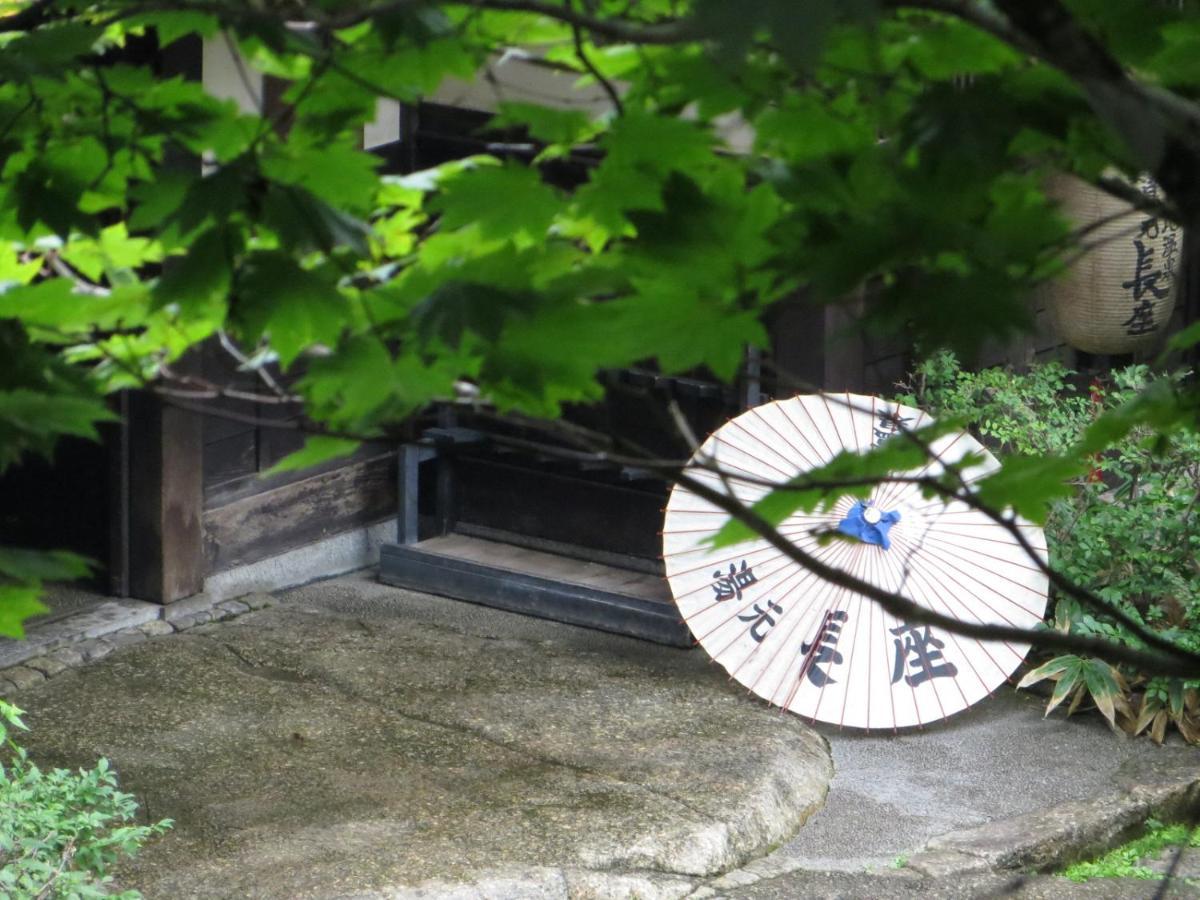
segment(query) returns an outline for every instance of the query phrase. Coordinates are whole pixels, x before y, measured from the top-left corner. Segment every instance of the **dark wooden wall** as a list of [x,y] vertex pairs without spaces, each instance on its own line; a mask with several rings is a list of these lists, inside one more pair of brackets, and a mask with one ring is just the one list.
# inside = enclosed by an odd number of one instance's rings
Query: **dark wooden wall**
[[[351,457],[303,470],[265,475],[277,462],[304,445],[305,433],[294,426],[302,422],[298,404],[256,403],[224,398],[208,402],[213,413],[202,418],[204,568],[208,575],[249,563],[346,531],[393,518],[397,505],[395,449],[381,444],[366,445]],[[239,360],[215,340],[204,345],[201,356],[205,379],[263,395],[272,393],[257,373],[239,371]],[[275,371],[276,384],[286,385],[289,379]]]
[[870,394],[891,392],[910,370],[913,363],[911,348],[905,334],[881,335],[865,332],[860,324],[864,303],[862,295],[852,296],[839,304],[823,305],[813,303],[802,293],[777,304],[769,316],[768,327],[771,343],[764,369],[764,386],[768,396],[781,398],[814,390],[846,391]]
[[[850,297],[840,304],[826,306],[814,305],[801,294],[776,305],[769,315],[770,348],[765,369],[767,395],[780,397],[815,389],[880,394],[893,392],[917,362],[904,334],[874,335],[858,327],[864,304],[861,296]],[[1140,356],[1095,356],[1078,351],[1063,342],[1054,328],[1046,290],[1033,291],[1028,301],[1034,328],[1010,340],[987,342],[971,365],[976,368],[1006,365],[1019,369],[1055,360],[1084,375],[1096,374],[1137,361],[1154,361],[1162,348]],[[1200,235],[1189,237],[1184,266],[1180,274],[1176,304],[1163,340],[1200,318]],[[1195,351],[1175,359],[1176,363],[1198,364],[1200,355]]]

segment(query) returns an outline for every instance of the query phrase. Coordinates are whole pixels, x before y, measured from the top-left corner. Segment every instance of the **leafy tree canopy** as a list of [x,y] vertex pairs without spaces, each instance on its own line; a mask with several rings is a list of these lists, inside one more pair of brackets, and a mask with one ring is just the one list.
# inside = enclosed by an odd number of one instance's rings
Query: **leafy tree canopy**
[[[0,5],[0,329],[6,364],[0,374],[0,467],[64,434],[87,434],[107,415],[102,395],[131,386],[203,394],[172,367],[189,348],[212,338],[234,343],[250,367],[304,368],[294,389],[328,432],[291,465],[333,456],[463,387],[500,410],[554,418],[566,403],[600,398],[598,371],[654,358],[667,373],[705,366],[724,378],[735,374],[747,346],[764,344],[763,310],[804,284],[816,299],[834,300],[868,281],[878,286],[868,315],[875,328],[909,327],[922,346],[971,349],[1030,325],[1024,299],[1033,285],[1058,271],[1077,238],[1042,191],[1048,173],[1066,170],[1190,228],[1200,217],[1200,21],[1194,4],[1143,0],[578,0],[280,0],[258,4],[231,0],[11,0]],[[523,127],[539,149],[531,162],[483,154],[404,177],[386,176],[358,140],[380,97],[416,103],[450,77],[473,80],[504,54],[523,54],[609,96],[607,108],[501,101],[494,125]],[[287,121],[245,113],[191,81],[159,71],[154,51],[193,36],[230,42],[252,69],[286,80]],[[1092,452],[1147,420],[1166,433],[1193,413],[1196,395],[1182,386],[1102,422],[1076,452]],[[1037,515],[1071,461],[999,473],[991,493]],[[0,556],[0,631],[13,631],[48,563]],[[583,184],[566,192],[543,174],[564,158],[587,167]],[[1126,179],[1150,171],[1165,190],[1161,202],[1142,197]]]

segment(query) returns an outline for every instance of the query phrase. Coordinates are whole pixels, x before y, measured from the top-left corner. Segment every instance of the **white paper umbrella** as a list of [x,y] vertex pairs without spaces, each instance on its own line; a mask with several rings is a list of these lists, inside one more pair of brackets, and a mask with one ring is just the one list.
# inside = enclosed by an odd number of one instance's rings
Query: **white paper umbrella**
[[[921,725],[946,717],[989,695],[1016,669],[1030,647],[1025,644],[976,640],[892,617],[869,598],[816,577],[763,539],[714,550],[706,540],[726,522],[728,514],[682,486],[674,488],[666,510],[663,545],[666,574],[677,605],[696,639],[735,679],[771,703],[816,720],[861,728],[892,728]],[[1042,620],[1047,598],[1047,578],[1005,528],[962,502],[924,499],[917,486],[888,482],[877,487],[866,503],[843,497],[826,510],[792,515],[778,527],[782,535],[825,563],[958,620],[1032,628]],[[692,460],[715,463],[721,474],[690,467],[689,473],[751,505],[770,491],[764,482],[782,482],[822,465],[844,449],[863,451],[904,430],[918,429],[932,421],[922,410],[856,394],[815,394],[766,404],[739,415],[712,434]],[[934,475],[969,452],[984,459],[965,474],[973,481],[999,465],[971,435],[960,433],[941,437],[930,446],[935,458],[912,473]],[[1021,522],[1022,533],[1045,559],[1044,535],[1037,526]],[[821,541],[817,535],[836,529],[849,535],[845,540]]]

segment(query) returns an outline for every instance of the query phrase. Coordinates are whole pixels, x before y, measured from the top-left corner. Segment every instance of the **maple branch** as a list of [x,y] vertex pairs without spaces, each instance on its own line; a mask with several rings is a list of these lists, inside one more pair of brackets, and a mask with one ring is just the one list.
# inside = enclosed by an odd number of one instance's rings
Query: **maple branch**
[[884,7],[893,10],[912,9],[949,15],[974,26],[1018,50],[1033,56],[1042,56],[1041,49],[1028,36],[1017,29],[1002,16],[972,0],[885,0]]
[[624,108],[620,97],[614,85],[599,70],[585,51],[583,44],[582,29],[578,24],[571,24],[575,56],[581,64],[596,80],[610,100],[617,115],[620,116],[624,114]]

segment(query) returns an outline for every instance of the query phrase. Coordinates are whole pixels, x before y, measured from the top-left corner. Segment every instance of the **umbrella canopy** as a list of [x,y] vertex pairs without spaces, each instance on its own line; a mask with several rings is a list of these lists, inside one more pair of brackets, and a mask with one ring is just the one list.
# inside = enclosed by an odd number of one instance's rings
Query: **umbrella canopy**
[[[861,728],[892,728],[921,725],[947,717],[988,695],[1018,667],[1029,648],[1026,644],[973,640],[940,629],[895,618],[865,596],[820,579],[763,539],[715,549],[707,541],[729,518],[723,511],[681,485],[674,488],[666,510],[663,544],[666,574],[677,605],[699,644],[738,681],[771,703],[816,720]],[[1030,628],[1042,621],[1047,598],[1047,577],[1004,527],[960,501],[923,498],[917,486],[885,481],[864,502],[846,497],[811,513],[797,512],[779,525],[780,534],[823,562],[929,609],[966,621]],[[800,396],[755,407],[726,423],[706,440],[691,462],[715,464],[721,474],[694,467],[688,473],[750,505],[771,491],[767,482],[783,482],[823,465],[843,450],[864,451],[905,430],[919,429],[932,421],[923,411],[873,397],[850,394]],[[932,459],[911,474],[935,475],[970,452],[983,459],[964,474],[973,481],[999,465],[971,435],[961,432],[932,442]],[[1045,559],[1045,541],[1040,528],[1022,521],[1021,532]],[[828,540],[831,530],[845,539]]]

